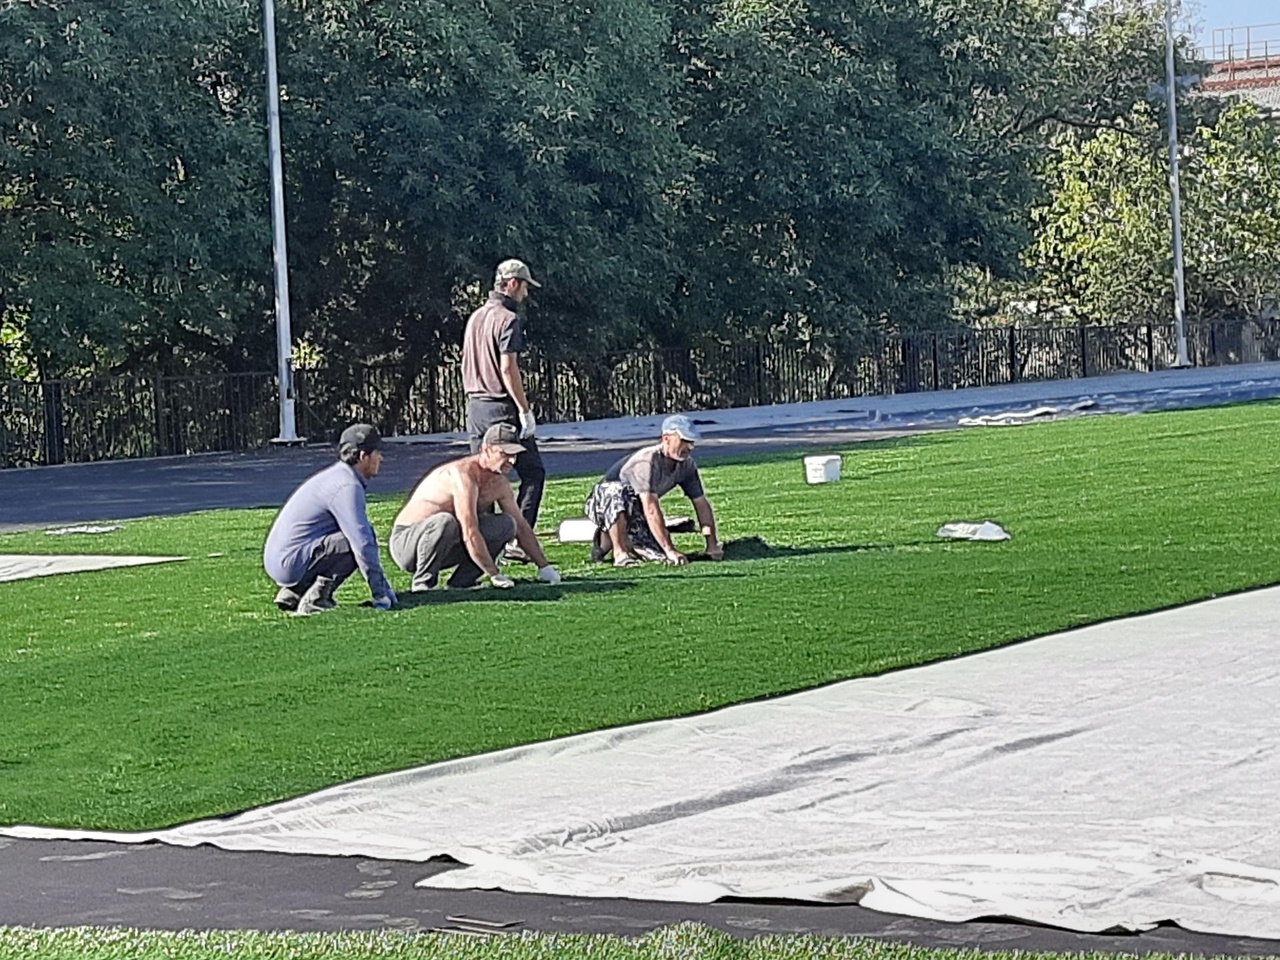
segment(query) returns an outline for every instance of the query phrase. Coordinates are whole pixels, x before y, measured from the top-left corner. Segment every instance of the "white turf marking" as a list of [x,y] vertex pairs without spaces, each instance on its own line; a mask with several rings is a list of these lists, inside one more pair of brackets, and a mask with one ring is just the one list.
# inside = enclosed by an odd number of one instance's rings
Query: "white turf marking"
[[0,554],[0,582],[108,569],[120,567],[145,565],[185,560],[185,557],[145,556],[81,555],[42,555]]

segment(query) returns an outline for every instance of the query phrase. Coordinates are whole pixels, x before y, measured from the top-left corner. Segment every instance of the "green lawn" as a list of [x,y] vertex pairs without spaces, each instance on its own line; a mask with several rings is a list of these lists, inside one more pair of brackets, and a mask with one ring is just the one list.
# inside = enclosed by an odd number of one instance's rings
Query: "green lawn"
[[[50,538],[37,532],[0,537],[0,552],[141,552],[190,556],[182,563],[0,584],[6,613],[0,632],[0,821],[118,829],[152,828],[263,804],[358,776],[606,726],[680,714],[964,653],[1073,626],[1280,581],[1280,512],[1277,505],[1280,404],[1262,404],[1200,411],[1080,420],[855,444],[845,451],[844,481],[808,487],[798,456],[707,464],[703,470],[727,540],[760,535],[773,548],[754,560],[627,571],[587,564],[581,544],[550,547],[567,578],[559,588],[524,582],[514,591],[435,592],[388,614],[361,605],[368,592],[357,577],[339,593],[339,611],[300,619],[277,613],[258,558],[273,511],[223,511],[134,522],[107,536]],[[947,543],[933,536],[947,519],[1002,521],[1015,538],[1000,544]],[[558,478],[549,485],[546,524],[577,512],[591,478]],[[384,498],[372,505],[376,527],[385,534],[399,498]]]
[[[339,611],[312,618],[285,617],[268,603],[274,591],[260,570],[260,546],[273,511],[225,511],[133,522],[105,536],[51,538],[36,532],[0,537],[0,552],[137,552],[188,555],[185,563],[0,584],[5,612],[0,634],[0,821],[118,829],[151,828],[270,802],[358,776],[605,726],[680,714],[964,653],[1100,620],[1280,581],[1280,404],[1088,419],[853,444],[845,452],[843,483],[806,486],[799,456],[704,464],[704,475],[727,540],[760,536],[770,545],[728,563],[621,571],[585,563],[585,547],[552,545],[550,555],[568,577],[560,588],[523,583],[513,592],[436,593],[388,614],[370,610],[360,581],[343,588]],[[247,956],[706,957],[958,957],[884,944],[793,938],[742,941],[683,926],[638,940],[529,936],[476,943],[428,937],[0,931],[0,956],[175,957]],[[947,543],[933,535],[949,519],[1003,522],[1015,539],[999,544]],[[577,513],[592,478],[557,478],[549,486],[545,525]],[[399,498],[374,501],[375,524],[384,537]]]

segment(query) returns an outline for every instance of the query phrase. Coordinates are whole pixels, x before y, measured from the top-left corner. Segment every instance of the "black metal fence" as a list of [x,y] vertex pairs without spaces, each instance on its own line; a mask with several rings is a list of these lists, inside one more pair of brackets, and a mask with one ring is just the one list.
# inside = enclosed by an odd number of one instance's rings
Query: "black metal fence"
[[278,432],[276,377],[272,372],[174,377],[135,376],[0,383],[0,466],[4,467],[249,449],[264,443]]
[[[616,356],[558,362],[534,353],[521,366],[542,422],[795,402],[983,386],[1031,380],[1071,379],[1124,371],[1151,371],[1171,367],[1177,357],[1174,330],[1170,324],[1117,327],[1040,327],[971,329],[875,338],[857,358],[843,359],[812,344],[767,342],[709,346],[690,350],[639,350]],[[278,431],[278,399],[274,372],[173,377],[127,377],[0,383],[0,467],[251,449],[266,444]],[[389,436],[462,430],[465,416],[457,356],[445,356],[408,379],[398,366],[353,367],[298,371],[298,433],[330,442],[345,423],[374,422]],[[1196,366],[1280,360],[1280,320],[1187,324],[1188,354]]]

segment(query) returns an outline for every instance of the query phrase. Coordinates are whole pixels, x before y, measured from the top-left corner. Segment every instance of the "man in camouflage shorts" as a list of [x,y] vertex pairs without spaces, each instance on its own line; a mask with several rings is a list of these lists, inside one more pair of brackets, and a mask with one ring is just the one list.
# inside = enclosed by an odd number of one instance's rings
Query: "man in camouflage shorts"
[[601,562],[612,552],[616,567],[636,566],[644,560],[682,565],[689,559],[674,547],[659,500],[678,485],[693,504],[700,529],[706,540],[706,554],[714,560],[723,559],[723,548],[718,539],[714,512],[705,495],[697,466],[691,454],[701,434],[687,416],[675,415],[663,420],[661,441],[628,455],[613,465],[591,492],[584,507],[585,514],[597,527],[591,558]]

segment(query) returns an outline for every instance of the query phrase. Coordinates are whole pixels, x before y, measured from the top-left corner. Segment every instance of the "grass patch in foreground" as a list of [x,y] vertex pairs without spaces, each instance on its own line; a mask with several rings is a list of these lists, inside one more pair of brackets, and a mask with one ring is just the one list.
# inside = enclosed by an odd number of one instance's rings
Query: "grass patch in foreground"
[[[255,806],[359,776],[612,725],[686,713],[974,651],[1072,626],[1280,581],[1279,405],[1265,404],[1197,411],[1088,419],[856,444],[846,452],[843,483],[806,486],[798,456],[704,465],[705,478],[727,539],[760,535],[774,548],[768,555],[740,562],[622,571],[587,565],[582,545],[550,548],[568,579],[560,588],[524,583],[512,592],[435,593],[388,614],[358,606],[368,593],[360,581],[342,589],[339,611],[297,619],[274,611],[259,552],[274,511],[223,511],[135,522],[113,534],[75,539],[31,533],[0,537],[0,552],[176,552],[192,558],[182,563],[0,584],[6,613],[0,634],[0,821],[140,830]],[[1015,538],[1004,544],[941,543],[933,533],[945,520],[988,518],[1005,523]],[[550,486],[544,524],[577,513],[593,478],[558,478]],[[382,498],[372,508],[384,539],[400,499]]]
[[[54,931],[0,928],[0,960],[38,956],[45,960],[218,960],[230,956],[243,960],[280,960],[285,957],[324,960],[568,960],[832,960],[1051,960],[1068,957],[1113,960],[1124,955],[1097,953],[1056,954],[1007,951],[932,949],[868,939],[805,936],[739,938],[697,925],[683,924],[654,931],[639,938],[531,933],[480,940],[446,935],[383,933],[306,934],[208,931],[158,932],[117,929],[82,928]],[[1172,960],[1172,954],[1147,954],[1147,960]]]

